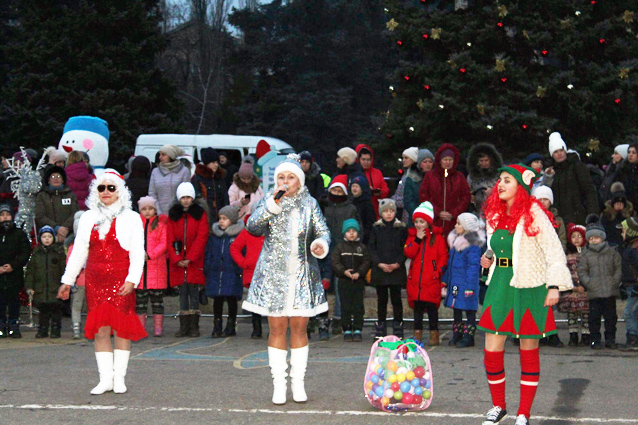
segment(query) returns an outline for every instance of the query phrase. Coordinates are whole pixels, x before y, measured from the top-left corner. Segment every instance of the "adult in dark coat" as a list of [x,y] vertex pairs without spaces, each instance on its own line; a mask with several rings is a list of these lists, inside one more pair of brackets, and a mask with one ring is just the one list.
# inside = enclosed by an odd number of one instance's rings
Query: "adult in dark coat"
[[311,196],[317,200],[319,200],[325,191],[323,179],[321,175],[321,168],[314,160],[312,154],[308,151],[302,151],[300,154],[300,163],[305,175],[305,184]]
[[638,152],[636,144],[633,144],[628,147],[627,158],[619,172],[615,180],[623,183],[626,192],[627,200],[633,204],[631,205],[638,205]]
[[587,166],[581,161],[576,153],[568,153],[565,143],[559,133],[555,132],[550,135],[549,149],[551,157],[550,164],[545,174],[553,175],[552,189],[554,196],[554,206],[565,222],[584,225],[588,214],[598,215],[598,197]]
[[[0,338],[10,337],[15,338],[21,338],[18,324],[20,305],[19,294],[24,285],[24,275],[23,268],[28,262],[31,251],[29,239],[23,231],[15,226],[13,219],[13,211],[9,204],[1,204],[0,209]],[[8,322],[6,313],[8,307]]]
[[361,241],[366,245],[368,244],[372,227],[377,220],[375,211],[373,208],[371,201],[370,196],[363,191],[362,186],[366,183],[359,175],[350,182],[349,193],[352,197],[352,204],[356,207],[362,226],[361,230],[359,233]]
[[42,226],[47,225],[53,227],[57,234],[57,241],[62,243],[73,229],[74,214],[79,210],[79,205],[76,196],[66,184],[66,174],[63,168],[56,166],[51,166],[45,173],[45,180],[47,183],[38,194],[36,198],[35,217],[38,232]]
[[467,180],[472,197],[472,202],[475,207],[477,212],[480,212],[485,201],[490,194],[492,189],[498,181],[499,175],[498,169],[503,166],[503,161],[502,157],[495,147],[495,146],[489,143],[479,143],[471,147],[468,155],[467,162],[468,175]]
[[[239,171],[239,167],[229,162],[227,154],[225,151],[219,151],[219,162],[220,166],[225,172],[225,176],[224,178],[227,189],[232,185],[234,175]],[[211,147],[207,149],[212,149]],[[203,163],[203,156],[202,161]]]
[[[458,215],[467,211],[471,198],[470,189],[465,177],[462,173],[457,170],[460,159],[459,151],[454,145],[445,143],[436,152],[434,169],[430,171],[424,176],[419,192],[420,202],[429,201],[433,205],[435,217],[433,225],[444,229],[444,238],[453,229]],[[446,168],[449,176],[445,177]]]
[[615,147],[610,162],[605,170],[601,186],[598,191],[599,203],[602,210],[606,201],[610,200],[611,194],[610,189],[625,161],[628,153],[629,144],[623,144]]
[[126,180],[126,184],[131,193],[131,200],[133,208],[138,213],[138,207],[137,203],[139,199],[148,195],[149,191],[150,177],[152,169],[151,161],[146,156],[140,155],[141,156],[136,156],[132,162],[130,174]]
[[202,163],[197,164],[195,174],[192,178],[192,183],[195,189],[196,196],[205,200],[208,206],[209,212],[209,223],[217,222],[219,210],[225,206],[229,205],[228,188],[226,185],[226,172],[220,165],[220,161],[218,153],[212,148],[206,148],[201,150]]

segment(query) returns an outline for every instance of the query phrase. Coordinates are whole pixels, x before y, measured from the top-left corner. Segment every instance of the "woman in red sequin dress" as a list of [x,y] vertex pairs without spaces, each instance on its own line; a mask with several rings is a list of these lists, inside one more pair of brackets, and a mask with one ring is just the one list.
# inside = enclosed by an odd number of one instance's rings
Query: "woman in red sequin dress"
[[[126,393],[125,377],[130,355],[130,340],[136,341],[147,336],[145,331],[135,312],[136,303],[134,289],[140,283],[145,259],[144,242],[144,232],[140,215],[131,210],[131,196],[122,177],[116,171],[108,170],[92,182],[86,204],[89,209],[80,219],[72,254],[69,258],[58,296],[66,300],[78,274],[85,267],[87,309],[88,313],[85,328],[85,337],[95,340],[95,352],[100,378],[99,384],[91,390],[91,394],[101,394],[111,390],[117,393]],[[110,339],[114,334],[114,349]]]

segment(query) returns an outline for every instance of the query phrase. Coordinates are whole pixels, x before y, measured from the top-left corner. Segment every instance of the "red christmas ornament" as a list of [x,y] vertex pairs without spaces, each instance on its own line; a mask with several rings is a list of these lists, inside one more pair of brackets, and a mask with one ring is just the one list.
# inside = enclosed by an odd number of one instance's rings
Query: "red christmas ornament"
[[467,69],[465,68],[461,68],[458,70],[462,73],[466,73],[467,71]]
[[406,82],[409,81],[410,81],[410,76],[406,75],[405,74],[404,79]]
[[424,4],[428,1],[426,0],[420,0],[421,2],[422,3]]
[[386,138],[391,139],[393,138],[393,135],[391,134],[386,134],[386,136],[385,134]]
[[403,169],[400,169],[397,171],[398,175],[403,175],[404,171]]
[[398,40],[397,43],[397,45],[402,46],[404,44],[402,40]]
[[541,53],[543,56],[547,56],[548,55],[548,51],[546,50],[542,50]]
[[615,101],[615,102],[618,106],[621,102],[621,99],[620,98],[616,98]]
[[502,83],[506,83],[507,82],[507,78],[506,77],[502,77],[501,80]]
[[591,2],[589,2],[593,5],[596,5],[597,3],[597,1],[595,0],[591,0]]
[[431,88],[431,86],[426,84],[426,85],[423,86],[425,90],[430,90]]
[[527,130],[528,129],[528,125],[527,124],[523,124],[522,127],[523,130]]
[[499,28],[503,28],[504,26],[505,25],[501,22],[498,22],[497,25]]
[[600,44],[603,44],[607,41],[603,38],[600,38],[599,41]]
[[429,38],[429,34],[424,34],[421,36],[425,39],[428,39]]

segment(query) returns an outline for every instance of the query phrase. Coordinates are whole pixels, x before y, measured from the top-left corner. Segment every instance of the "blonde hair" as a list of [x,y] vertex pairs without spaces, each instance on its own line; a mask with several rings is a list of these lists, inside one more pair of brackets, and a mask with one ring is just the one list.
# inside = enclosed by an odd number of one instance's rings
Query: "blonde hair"
[[66,165],[68,166],[73,164],[75,163],[82,162],[84,161],[84,157],[82,152],[80,151],[74,150],[70,152],[68,156]]

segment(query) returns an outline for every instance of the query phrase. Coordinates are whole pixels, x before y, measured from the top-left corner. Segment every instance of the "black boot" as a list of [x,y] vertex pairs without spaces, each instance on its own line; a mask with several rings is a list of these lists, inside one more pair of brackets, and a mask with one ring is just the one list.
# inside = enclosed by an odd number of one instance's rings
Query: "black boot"
[[49,329],[48,324],[42,323],[38,326],[38,330],[35,336],[36,340],[37,339],[47,338],[49,335]]
[[564,346],[559,337],[558,334],[554,334],[550,336],[549,335],[547,345],[551,347],[558,348],[563,348]]
[[57,339],[61,337],[61,322],[52,322],[51,325],[51,330],[50,337],[53,339]]
[[257,318],[253,317],[252,322],[253,330],[251,335],[251,339],[258,339],[262,338],[262,323],[261,318]]
[[404,337],[404,333],[403,322],[399,322],[395,321],[393,323],[393,334],[397,337],[401,339],[405,338]]
[[459,342],[462,337],[464,329],[464,325],[463,322],[454,322],[453,325],[453,334],[451,339],[448,344],[450,346],[454,346]]
[[341,318],[333,318],[332,321],[331,325],[332,327],[332,334],[335,335],[340,335],[342,332]]
[[474,337],[476,329],[476,325],[466,325],[464,331],[463,337],[461,339],[457,344],[457,347],[460,348],[473,347],[475,344]]
[[344,324],[343,329],[344,341],[347,342],[351,342],[353,341],[353,337],[352,326],[349,324]]
[[10,338],[17,339],[18,339],[22,338],[21,331],[20,333],[18,319],[11,319],[9,322],[8,334]]
[[3,338],[7,338],[8,336],[8,332],[6,320],[3,316],[0,320],[0,339]]
[[621,347],[622,352],[623,351],[637,351],[638,349],[638,336],[630,334],[626,334],[626,344]]
[[180,314],[179,316],[180,326],[179,330],[175,333],[175,337],[186,337],[189,335],[190,327],[190,315]]
[[576,332],[570,332],[570,337],[568,345],[570,347],[576,347],[579,345],[578,338],[578,333]]
[[188,336],[193,337],[200,337],[200,332],[199,325],[200,315],[196,313],[190,315],[190,323],[189,321],[190,326],[188,334]]
[[211,335],[213,339],[214,338],[218,338],[223,337],[222,324],[222,319],[220,318],[215,318],[214,321],[214,327]]
[[375,325],[375,338],[382,338],[386,336],[387,334],[387,324],[384,320],[383,322],[377,322]]
[[547,346],[548,344],[548,338],[546,337],[544,337],[539,340],[539,346]]
[[236,318],[228,318],[227,320],[226,327],[223,332],[223,335],[227,337],[236,336]]
[[585,334],[584,332],[581,336],[580,346],[585,346],[587,347],[591,345],[591,338],[590,334]]
[[330,337],[329,336],[330,319],[326,318],[319,318],[318,320],[319,340],[322,341],[328,341]]

